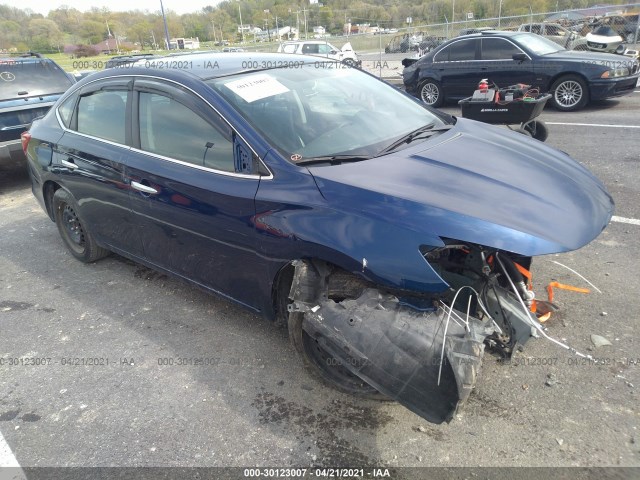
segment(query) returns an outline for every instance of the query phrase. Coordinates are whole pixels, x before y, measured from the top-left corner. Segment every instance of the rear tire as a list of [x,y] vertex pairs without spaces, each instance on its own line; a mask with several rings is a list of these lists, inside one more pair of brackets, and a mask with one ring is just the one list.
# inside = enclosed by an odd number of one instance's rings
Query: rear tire
[[428,79],[420,84],[418,91],[419,93],[419,98],[426,104],[432,107],[436,108],[441,106],[444,102],[444,95],[441,87],[439,83],[434,80]]
[[73,256],[82,262],[89,263],[93,262],[109,255],[109,251],[97,245],[94,238],[88,230],[85,224],[78,215],[78,210],[76,202],[68,192],[60,187],[53,196],[53,210],[55,222],[61,237],[65,245]]

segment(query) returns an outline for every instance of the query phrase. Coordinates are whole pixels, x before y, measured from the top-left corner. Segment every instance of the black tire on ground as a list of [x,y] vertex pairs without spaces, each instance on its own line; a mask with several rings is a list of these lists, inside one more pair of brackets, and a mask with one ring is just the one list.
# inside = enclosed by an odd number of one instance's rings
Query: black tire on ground
[[89,263],[100,259],[110,254],[109,251],[97,245],[93,237],[87,229],[78,215],[77,205],[73,198],[67,191],[60,188],[55,192],[52,203],[55,222],[61,237],[65,245],[73,256],[82,262]]
[[441,106],[444,102],[444,95],[441,88],[440,84],[436,81],[431,79],[427,79],[421,83],[418,89],[419,97],[424,103],[428,105],[436,108]]
[[554,82],[551,88],[552,97],[551,101],[553,106],[558,110],[563,111],[574,111],[582,109],[589,102],[589,92],[585,81],[580,77],[576,75],[565,75]]
[[542,142],[544,142],[548,137],[548,128],[544,122],[538,120],[534,120],[534,121],[527,123],[524,127],[525,130],[530,133],[532,137]]

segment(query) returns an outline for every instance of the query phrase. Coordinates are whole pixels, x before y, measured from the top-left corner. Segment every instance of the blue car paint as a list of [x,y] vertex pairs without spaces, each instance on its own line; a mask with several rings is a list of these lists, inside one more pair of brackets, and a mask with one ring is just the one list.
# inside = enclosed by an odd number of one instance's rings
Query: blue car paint
[[[472,121],[459,120],[452,130],[380,158],[346,165],[308,168],[292,164],[280,154],[213,90],[202,83],[199,77],[212,74],[208,71],[190,72],[131,68],[121,72],[105,71],[79,82],[81,86],[108,76],[131,75],[153,76],[181,83],[213,106],[253,148],[274,176],[249,181],[256,192],[244,191],[240,204],[224,211],[220,210],[213,183],[208,183],[201,170],[185,168],[179,181],[170,181],[175,166],[156,161],[152,167],[135,155],[123,153],[124,171],[116,170],[110,180],[102,169],[72,173],[58,163],[67,153],[56,147],[52,166],[37,165],[30,157],[34,192],[42,204],[41,187],[49,179],[75,194],[81,209],[96,201],[91,217],[98,215],[113,196],[127,195],[126,207],[110,213],[111,230],[101,237],[102,244],[143,263],[188,279],[269,316],[273,316],[272,289],[277,273],[292,260],[300,258],[321,258],[379,284],[393,288],[421,292],[440,292],[448,287],[421,256],[419,246],[443,246],[443,238],[458,239],[529,256],[571,250],[587,244],[605,227],[613,212],[613,201],[599,181],[569,157],[532,139]],[[152,201],[130,190],[130,179],[143,171],[164,190]],[[57,145],[54,111],[33,126],[33,135]],[[223,244],[224,264],[197,264],[211,254]],[[189,266],[201,269],[197,275],[179,265],[190,251],[196,256]],[[233,200],[233,181],[221,190],[228,202]],[[217,236],[226,230],[242,236],[242,241]],[[152,243],[158,241],[153,259],[142,256]],[[83,186],[79,196],[75,174],[91,181]],[[120,148],[96,140],[106,152]],[[230,270],[222,283],[218,267]],[[119,235],[124,245],[113,245],[113,239]],[[210,184],[214,194],[206,195],[206,187]],[[286,54],[268,57],[290,59]]]

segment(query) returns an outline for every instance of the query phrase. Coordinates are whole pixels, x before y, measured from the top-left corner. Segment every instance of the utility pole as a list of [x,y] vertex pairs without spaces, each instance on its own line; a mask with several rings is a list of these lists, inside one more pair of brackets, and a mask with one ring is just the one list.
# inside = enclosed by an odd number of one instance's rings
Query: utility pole
[[304,16],[304,20],[305,36],[305,40],[308,39],[307,30],[307,18],[306,13],[307,11],[305,7],[302,11],[303,11]]
[[166,17],[163,6],[162,0],[160,0],[161,10],[162,15],[164,24],[165,35],[166,39],[166,45],[168,50],[172,49],[171,48],[170,40],[167,23]]
[[243,45],[245,42],[244,31],[241,13],[240,1],[238,4],[239,16],[241,31],[242,41]]

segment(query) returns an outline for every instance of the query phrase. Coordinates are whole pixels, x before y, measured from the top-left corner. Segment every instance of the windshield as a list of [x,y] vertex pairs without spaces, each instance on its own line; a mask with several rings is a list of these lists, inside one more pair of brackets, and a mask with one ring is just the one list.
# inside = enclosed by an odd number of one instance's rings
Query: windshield
[[310,158],[353,155],[359,157],[370,157],[380,153],[386,147],[398,139],[428,124],[438,127],[445,124],[442,119],[394,88],[356,69],[346,68],[337,63],[320,61],[293,68],[282,68],[242,74],[210,80],[206,82],[223,96],[274,146],[287,158],[296,163],[302,163]]
[[565,49],[554,42],[544,37],[534,34],[528,33],[526,34],[521,34],[513,37],[521,46],[538,55],[544,55],[565,50]]

